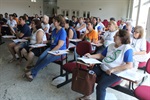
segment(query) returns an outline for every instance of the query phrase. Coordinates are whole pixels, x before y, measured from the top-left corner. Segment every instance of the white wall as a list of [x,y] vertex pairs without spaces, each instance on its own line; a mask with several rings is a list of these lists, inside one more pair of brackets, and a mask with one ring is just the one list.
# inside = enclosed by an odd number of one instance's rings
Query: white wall
[[6,12],[10,14],[15,13],[13,12],[17,13],[18,16],[23,15],[25,13],[29,15],[30,16],[34,16],[34,14],[43,15],[43,0],[35,0],[38,2],[34,3],[31,3],[31,0],[0,0],[0,13],[3,14]]
[[[94,16],[99,17],[102,19],[109,19],[111,17],[115,17],[117,20],[122,18],[126,18],[127,16],[127,12],[129,0],[57,0],[57,5],[59,8],[57,11],[58,15],[59,14],[62,12],[62,8],[64,10],[69,10],[69,18],[71,18],[72,14],[72,10],[78,10],[80,11],[80,15],[79,16],[83,17],[83,11],[90,11],[91,13],[90,15]],[[103,10],[99,10],[100,7]]]

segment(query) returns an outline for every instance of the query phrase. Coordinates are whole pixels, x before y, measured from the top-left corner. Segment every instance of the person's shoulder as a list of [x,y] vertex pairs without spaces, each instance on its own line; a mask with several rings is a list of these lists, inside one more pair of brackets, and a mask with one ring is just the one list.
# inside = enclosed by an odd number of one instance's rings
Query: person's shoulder
[[40,32],[44,32],[43,29],[40,28],[40,29],[37,30],[38,33],[40,30]]
[[133,49],[132,48],[130,44],[129,44],[124,44],[123,46],[125,50]]

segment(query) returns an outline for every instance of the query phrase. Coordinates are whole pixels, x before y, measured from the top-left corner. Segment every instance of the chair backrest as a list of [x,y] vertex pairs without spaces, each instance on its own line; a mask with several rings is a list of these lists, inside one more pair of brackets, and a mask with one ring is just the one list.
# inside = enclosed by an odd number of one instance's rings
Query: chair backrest
[[69,46],[69,38],[67,36],[66,41],[66,48],[70,47]]
[[[146,52],[149,53],[150,51],[150,44],[147,40],[146,42]],[[138,66],[138,68],[142,68],[146,66],[146,62],[140,62]]]
[[150,42],[146,41],[146,49],[147,47],[146,52],[149,53],[150,51]]
[[92,53],[91,43],[86,41],[82,41],[78,43],[76,47],[76,51],[79,56],[83,56],[84,55],[87,53]]
[[80,37],[80,32],[78,31],[76,31],[77,36],[78,40]]
[[146,64],[146,69],[147,73],[149,73],[150,75],[150,58],[149,58]]

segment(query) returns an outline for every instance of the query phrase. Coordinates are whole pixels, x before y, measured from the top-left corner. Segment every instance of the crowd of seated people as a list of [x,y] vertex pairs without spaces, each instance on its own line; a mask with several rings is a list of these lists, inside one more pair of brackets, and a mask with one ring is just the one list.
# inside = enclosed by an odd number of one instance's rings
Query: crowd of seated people
[[[96,90],[97,90],[97,100],[104,100],[106,91],[105,90],[107,87],[116,81],[121,79],[113,74],[113,73],[122,71],[129,68],[133,67],[137,69],[139,60],[136,60],[136,55],[140,56],[146,54],[146,40],[143,36],[144,32],[142,26],[136,26],[133,33],[133,27],[130,21],[124,22],[122,21],[119,27],[113,16],[110,20],[105,26],[99,17],[84,18],[82,17],[78,18],[74,15],[71,20],[67,19],[61,15],[57,15],[51,18],[44,14],[40,19],[37,14],[32,18],[25,14],[18,19],[16,14],[9,14],[9,20],[6,12],[5,18],[0,13],[0,23],[4,23],[9,26],[11,30],[11,34],[15,35],[18,39],[26,39],[26,42],[17,42],[19,43],[12,42],[8,44],[8,49],[12,55],[12,59],[8,62],[10,63],[16,61],[18,62],[16,63],[21,65],[22,57],[26,58],[27,60],[25,67],[26,72],[25,73],[25,77],[31,82],[37,75],[39,71],[45,67],[50,63],[56,60],[61,58],[61,56],[56,56],[48,53],[48,51],[63,50],[67,49],[66,46],[66,38],[71,39],[77,39],[77,32],[81,32],[79,38],[83,41],[88,41],[95,44],[95,50],[94,55],[87,54],[84,56],[100,59],[107,65],[100,69],[95,66],[93,70],[97,76],[104,75],[98,83]],[[118,50],[118,47],[120,51],[120,49],[126,50],[122,52],[123,56],[118,56],[117,60],[111,61],[108,65],[109,59],[110,54],[114,54],[110,50]],[[50,44],[44,49],[38,48],[31,48],[30,45],[39,44],[48,43]],[[102,89],[103,84],[101,83],[104,77],[106,82],[108,78],[112,80],[105,84],[104,89]],[[38,59],[35,64],[33,63],[35,55]],[[79,99],[89,99],[88,96],[84,96]],[[47,32],[51,37],[45,37]],[[118,63],[118,59],[122,59],[121,62]],[[2,35],[1,32],[1,24],[0,27],[0,35]],[[16,53],[18,56],[19,60],[17,60]],[[52,23],[49,23],[49,20],[52,20]],[[111,66],[115,64],[117,67]],[[72,42],[73,43],[76,45],[76,43]],[[91,43],[91,47],[93,47],[92,45]],[[121,64],[124,63],[124,65]],[[109,68],[106,67],[109,66]]]

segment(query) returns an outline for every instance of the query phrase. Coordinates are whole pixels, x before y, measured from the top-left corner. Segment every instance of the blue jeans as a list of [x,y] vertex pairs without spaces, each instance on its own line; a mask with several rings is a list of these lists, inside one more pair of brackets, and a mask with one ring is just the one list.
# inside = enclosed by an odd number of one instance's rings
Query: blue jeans
[[61,58],[61,56],[57,56],[50,54],[48,54],[48,51],[52,50],[49,48],[47,48],[40,56],[37,61],[34,68],[31,70],[31,73],[33,77],[34,78],[40,70],[47,66],[49,63]]
[[122,79],[114,74],[109,75],[102,70],[101,69],[99,65],[95,65],[93,69],[93,70],[97,76],[98,80],[97,84],[98,82],[98,84],[96,88],[96,97],[97,99],[95,100],[105,100],[106,92],[106,88],[110,86],[114,83]]

